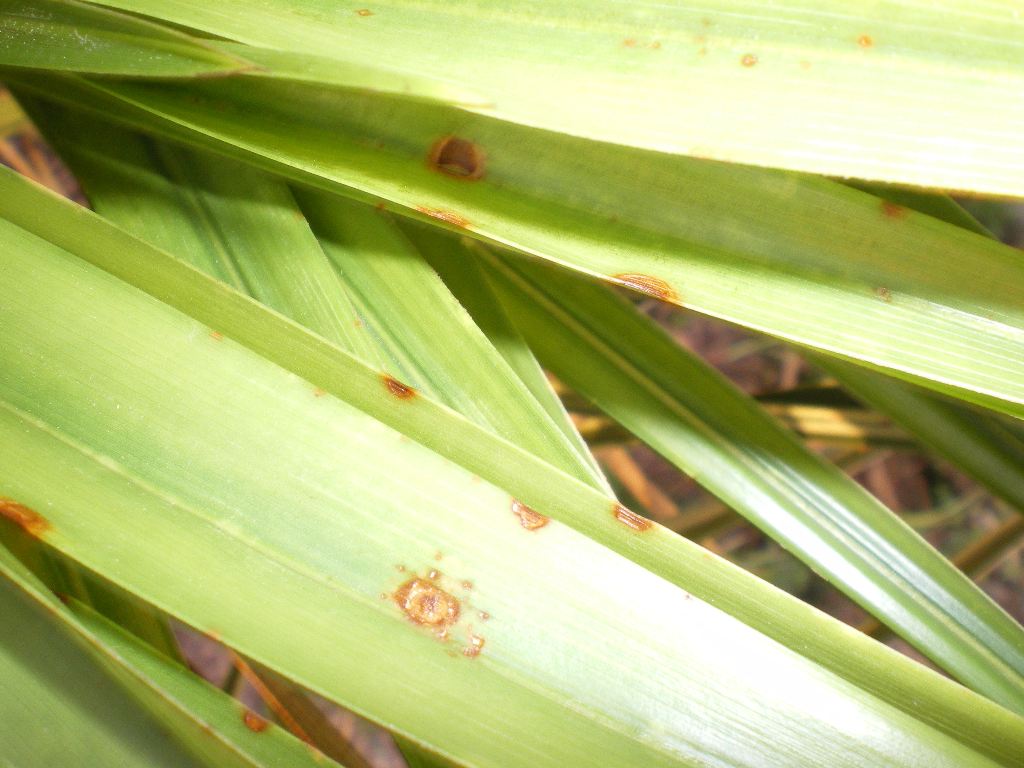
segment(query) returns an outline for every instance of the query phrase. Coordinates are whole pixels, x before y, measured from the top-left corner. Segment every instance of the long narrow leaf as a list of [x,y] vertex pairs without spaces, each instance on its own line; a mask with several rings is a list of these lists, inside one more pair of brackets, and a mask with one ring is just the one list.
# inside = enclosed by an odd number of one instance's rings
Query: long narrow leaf
[[106,75],[148,76],[157,78],[226,75],[253,66],[243,59],[216,49],[182,33],[128,14],[120,13],[75,0],[4,0],[0,5],[0,65],[81,72]]
[[[1020,417],[1024,408],[1024,264],[1010,248],[832,181],[617,148],[522,128],[436,106],[332,90],[213,81],[186,87],[49,81],[43,95],[92,105],[114,116],[245,157],[301,179],[358,196],[375,196],[397,204],[397,210],[537,255],[671,301],[789,339]],[[453,133],[477,149],[461,144],[461,170],[486,171],[481,179],[456,178],[428,163]]]
[[379,0],[363,8],[321,0],[269,0],[256,6],[243,0],[226,0],[215,5],[199,0],[104,0],[105,4],[152,15],[257,46],[355,62],[372,61],[402,73],[427,73],[486,96],[490,103],[477,111],[522,123],[586,137],[695,156],[852,177],[890,180],[940,188],[1023,195],[1024,154],[1015,138],[1024,128],[1024,105],[1007,96],[1024,90],[1024,19],[1013,1],[967,6],[951,0],[926,4],[908,1],[852,5],[842,0],[786,0],[766,6],[755,0],[716,0],[697,5],[590,0],[517,2],[514,8],[444,0]]

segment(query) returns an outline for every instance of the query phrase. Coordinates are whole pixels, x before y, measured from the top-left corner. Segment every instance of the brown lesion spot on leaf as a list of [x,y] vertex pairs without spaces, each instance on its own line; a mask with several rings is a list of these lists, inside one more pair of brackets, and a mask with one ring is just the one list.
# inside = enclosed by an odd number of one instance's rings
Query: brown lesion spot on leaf
[[365,9],[358,9],[355,13],[359,16],[364,17],[368,17],[374,15],[372,11],[364,8]]
[[430,578],[413,577],[402,584],[394,594],[394,601],[403,612],[408,620],[417,625],[429,628],[441,639],[446,639],[449,629],[458,619],[461,613],[461,603],[458,598],[438,586]]
[[10,521],[32,536],[41,537],[51,528],[51,524],[44,517],[34,510],[24,505],[10,499],[0,497],[0,516]]
[[881,209],[884,216],[893,219],[903,219],[907,217],[908,213],[908,209],[901,205],[884,199],[881,204]]
[[454,212],[442,209],[423,206],[414,206],[417,211],[431,217],[460,228],[469,228],[470,222],[460,215]]
[[857,38],[858,45],[863,48],[869,48],[873,46],[873,40],[871,36],[864,34]]
[[471,658],[477,657],[482,651],[485,641],[483,637],[470,633],[468,640],[468,644],[463,648],[462,652],[464,656]]
[[617,520],[631,529],[638,532],[642,532],[651,528],[652,524],[649,520],[629,510],[620,504],[616,504],[614,508],[614,515]]
[[432,169],[453,177],[465,180],[478,180],[484,176],[486,164],[486,155],[478,145],[471,141],[452,135],[446,135],[437,141],[432,147],[428,155],[428,166]]
[[678,301],[678,295],[671,285],[662,279],[647,275],[634,273],[624,273],[611,276],[614,280],[629,288],[662,300],[672,302]]
[[892,299],[892,294],[889,288],[881,286],[874,288],[874,292],[877,297],[884,302],[891,303]]
[[758,62],[758,56],[752,53],[747,53],[742,56],[740,60],[742,66],[749,68],[755,66]]
[[382,374],[381,379],[387,389],[391,394],[400,399],[411,399],[417,394],[415,389],[401,382],[388,374]]
[[263,717],[250,710],[246,709],[243,714],[242,718],[245,725],[249,730],[255,733],[260,733],[266,730],[269,724]]
[[220,331],[212,330],[209,335],[214,341],[219,341],[223,339],[223,335]]
[[512,499],[511,509],[514,515],[518,517],[521,526],[525,529],[531,531],[539,529],[548,524],[549,518],[537,512],[517,499]]
[[316,386],[313,390],[313,395],[318,398],[322,397],[326,395],[326,391]]

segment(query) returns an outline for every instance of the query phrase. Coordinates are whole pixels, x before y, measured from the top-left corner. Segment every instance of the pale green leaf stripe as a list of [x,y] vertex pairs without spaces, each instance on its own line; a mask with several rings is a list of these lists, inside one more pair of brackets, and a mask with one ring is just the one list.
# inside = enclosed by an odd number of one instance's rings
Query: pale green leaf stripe
[[837,468],[819,458],[714,369],[684,349],[653,322],[607,288],[543,266],[492,259],[502,298],[532,348],[555,374],[786,547],[963,682],[1017,712],[1024,712],[1024,629],[916,533]]
[[378,0],[362,9],[325,0],[269,0],[256,6],[245,0],[103,0],[104,4],[134,10],[258,46],[375,65],[398,72],[429,75],[486,96],[490,103],[477,111],[529,125],[595,139],[708,158],[844,176],[1010,195],[1024,195],[1024,149],[1016,139],[1024,130],[1024,101],[1006,95],[1024,92],[1024,13],[1014,0],[965,5],[955,0],[850,4],[844,0],[786,0],[769,5],[753,0],[709,0],[699,3],[528,0],[507,8],[468,0]]
[[218,50],[181,32],[129,15],[72,0],[1,0],[0,5],[0,65],[5,66],[60,70],[106,75],[139,76],[158,78],[175,78],[232,74],[252,66],[249,62],[225,51]]
[[[155,142],[82,115],[29,100],[25,105],[72,167],[97,210],[132,233],[187,260],[374,364],[384,359],[375,342],[387,340],[402,366],[391,372],[407,384],[427,392],[482,425],[580,479],[607,491],[606,483],[564,413],[544,410],[386,213],[333,196],[301,191],[303,207],[316,224],[319,243],[284,182],[237,161]],[[357,316],[350,293],[353,287],[360,292],[365,310]]]
[[[439,452],[476,475],[505,488],[507,492],[644,566],[887,702],[1003,764],[1011,765],[1024,748],[1024,724],[1018,717],[948,681],[658,526],[639,537],[611,518],[609,499],[422,397],[399,403],[383,389],[376,373],[306,331],[117,230],[91,214],[7,172],[0,172],[3,214],[115,275],[120,275],[257,352]],[[23,467],[48,466],[39,479],[51,493],[53,470],[47,459],[29,457]],[[84,507],[88,511],[118,509],[112,497]],[[432,514],[423,509],[412,528],[433,520]],[[304,490],[289,498],[288,508],[293,516],[292,501],[307,499]],[[267,500],[254,498],[248,508],[259,512]],[[210,421],[209,427],[220,440],[230,439]],[[330,464],[332,473],[348,465],[342,461]],[[427,543],[422,556],[432,558],[435,550]],[[200,627],[217,630],[216,619]],[[179,426],[168,426],[168,435],[178,434]],[[71,492],[68,503],[83,503]],[[229,449],[213,461],[234,455]],[[13,477],[29,478],[12,468]],[[26,449],[21,440],[8,443]],[[452,535],[458,528],[441,526]],[[223,402],[235,402],[229,392]],[[100,397],[93,405],[110,402]],[[304,605],[298,594],[293,602]],[[328,559],[334,565],[345,559]],[[212,597],[204,590],[202,600]]]
[[[677,303],[843,357],[1014,415],[1024,415],[1024,263],[1012,249],[829,180],[659,155],[529,130],[453,110],[388,98],[289,86],[209,80],[189,87],[89,83],[71,78],[33,81],[46,97],[83,102],[116,117],[244,157],[302,180],[362,197],[377,196],[434,223],[464,224],[464,231],[608,279],[661,293],[664,286]],[[432,171],[425,160],[439,137],[454,133],[476,141],[487,156],[485,178],[472,182]]]
[[[858,689],[567,527],[551,522],[540,536],[521,528],[510,513],[508,495],[333,397],[312,398],[309,384],[227,339],[213,339],[200,324],[31,234],[4,223],[4,320],[1,437],[12,448],[4,492],[48,514],[46,541],[88,566],[275,669],[470,765],[640,765],[993,765],[991,760]],[[443,585],[492,617],[484,629],[470,613],[452,631],[456,650],[474,630],[486,636],[485,654],[471,660],[404,620],[393,601],[379,598],[408,578],[394,569],[397,561],[420,573],[437,566],[434,551],[445,553]]]
[[298,198],[324,248],[362,300],[362,305],[375,314],[376,326],[388,338],[414,376],[412,382],[468,418],[558,468],[610,494],[609,487],[563,411],[545,410],[485,335],[387,213],[380,213],[361,203],[311,191],[297,191]]
[[[0,722],[0,733],[6,723],[17,736],[0,739],[5,757],[15,759],[17,766],[81,765],[86,755],[90,765],[194,765],[193,759],[211,767],[254,768],[299,768],[324,765],[329,763],[282,729],[267,722],[265,729],[256,733],[244,723],[244,707],[182,666],[161,655],[80,602],[72,600],[68,610],[0,544],[0,600],[4,605],[4,625],[56,656],[50,674],[59,676],[63,705],[84,704],[89,708],[71,739],[53,737],[70,725],[52,710],[36,715],[39,721],[32,723],[30,710],[12,723],[6,715]],[[120,742],[125,751],[146,743],[153,745],[150,754],[128,761],[92,748],[92,741],[105,732]],[[8,750],[21,746],[33,756],[23,763]],[[105,712],[100,707],[99,691],[113,702]],[[38,684],[42,688],[46,672],[37,666]],[[182,748],[193,757],[182,758]],[[150,717],[139,711],[140,704]]]

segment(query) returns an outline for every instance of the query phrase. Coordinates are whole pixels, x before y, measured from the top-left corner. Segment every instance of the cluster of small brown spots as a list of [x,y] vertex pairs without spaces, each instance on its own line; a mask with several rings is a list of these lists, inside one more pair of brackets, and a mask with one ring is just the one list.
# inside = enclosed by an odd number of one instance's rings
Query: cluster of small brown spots
[[365,17],[372,16],[373,12],[368,9],[360,9],[355,11],[358,16]]
[[865,34],[860,36],[857,40],[858,45],[863,48],[870,48],[873,44],[873,40],[870,36]]
[[486,157],[482,149],[476,144],[471,141],[452,135],[446,135],[437,141],[432,147],[428,155],[428,166],[432,169],[450,176],[466,180],[478,180],[484,176],[486,163]]
[[758,58],[755,54],[747,53],[742,56],[740,60],[742,66],[747,67],[751,67],[755,66],[758,62]]
[[394,595],[394,600],[409,620],[415,624],[432,628],[437,632],[439,637],[446,638],[448,628],[458,620],[461,610],[461,604],[457,598],[426,579],[414,577],[400,586]]
[[629,38],[624,40],[623,41],[623,46],[630,48],[641,48],[653,50],[661,49],[661,42],[657,40],[644,41],[633,38]]
[[649,520],[629,510],[620,504],[616,504],[614,508],[614,515],[617,520],[633,530],[640,532],[648,530],[652,524]]
[[416,210],[426,215],[457,227],[463,228],[467,228],[471,225],[468,220],[456,213],[442,209],[434,208],[423,206],[415,206]]
[[892,295],[890,289],[880,286],[874,289],[874,293],[878,298],[887,303],[891,303],[892,299]]
[[900,205],[884,199],[881,204],[881,209],[884,216],[894,219],[905,219],[908,213],[908,209]]
[[533,531],[543,527],[548,524],[549,518],[537,512],[517,499],[512,499],[511,511],[519,518],[520,525],[527,530]]
[[625,273],[613,275],[613,279],[629,288],[662,300],[672,302],[677,301],[678,296],[673,288],[664,280],[644,274]]
[[210,332],[210,338],[216,341],[219,341],[223,339],[223,334],[215,330]]
[[468,580],[463,580],[461,583],[462,588],[466,590],[472,590],[474,585],[473,585],[472,581]]
[[269,724],[265,719],[254,712],[250,710],[245,710],[242,718],[245,725],[249,730],[255,733],[260,733],[266,730]]
[[483,648],[485,642],[484,638],[474,634],[469,634],[469,643],[462,651],[463,655],[470,658],[474,658],[480,654]]
[[26,506],[12,500],[0,497],[0,517],[6,518],[29,534],[36,537],[42,536],[51,527],[49,522],[37,512]]
[[408,385],[404,384],[388,374],[382,374],[382,381],[390,393],[400,399],[410,399],[415,396],[416,390]]

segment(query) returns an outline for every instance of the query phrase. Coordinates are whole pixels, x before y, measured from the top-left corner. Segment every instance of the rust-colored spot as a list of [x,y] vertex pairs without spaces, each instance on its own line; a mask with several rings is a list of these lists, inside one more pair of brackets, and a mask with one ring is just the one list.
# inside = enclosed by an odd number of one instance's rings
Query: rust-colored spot
[[410,399],[416,395],[416,390],[408,385],[404,384],[388,374],[382,374],[382,380],[386,387],[391,394],[401,399]]
[[908,213],[908,209],[901,205],[884,199],[881,204],[881,209],[884,216],[894,219],[905,219]]
[[466,228],[470,226],[470,222],[468,220],[456,213],[442,209],[432,208],[424,206],[415,206],[416,210],[426,215],[457,227]]
[[431,169],[439,171],[447,175],[466,180],[476,180],[483,177],[485,171],[486,159],[484,152],[479,146],[471,141],[452,135],[447,135],[438,140],[432,147],[428,156],[428,164]]
[[219,341],[223,339],[223,333],[216,331],[211,331],[209,335],[214,341]]
[[472,582],[473,581],[465,580],[461,582],[462,588],[466,590],[472,590],[474,586]]
[[857,40],[858,45],[863,48],[870,48],[873,44],[873,39],[868,35],[861,35]]
[[613,275],[613,278],[629,288],[662,300],[672,302],[677,301],[678,296],[673,288],[664,280],[644,274],[625,273]]
[[479,617],[481,620],[486,621],[490,619],[490,615],[488,612],[484,611],[480,611],[479,613]]
[[322,397],[326,395],[326,391],[318,387],[313,389],[313,395],[318,398]]
[[50,523],[41,515],[27,506],[6,498],[0,498],[0,517],[6,518],[32,536],[39,537],[48,531],[51,527]]
[[617,520],[633,530],[640,532],[648,530],[652,524],[649,520],[629,510],[621,505],[617,504],[614,509],[614,515]]
[[368,9],[360,9],[356,11],[357,16],[366,17],[374,15],[372,11]]
[[875,294],[878,298],[887,303],[891,303],[892,299],[892,295],[890,289],[880,286],[874,289]]
[[242,718],[245,725],[249,730],[255,733],[260,733],[266,730],[269,724],[265,719],[254,712],[250,710],[245,710]]
[[758,57],[754,54],[749,53],[745,54],[741,58],[741,65],[745,67],[751,67],[755,66],[758,62]]
[[648,40],[646,41],[631,38],[623,40],[623,46],[630,48],[640,48],[653,50],[657,50],[661,48],[661,42],[656,40]]
[[517,499],[512,499],[511,511],[518,517],[522,527],[530,531],[539,529],[545,526],[549,522],[549,518],[537,512]]
[[430,581],[417,577],[413,577],[398,588],[394,595],[394,600],[410,621],[418,625],[433,628],[441,639],[447,637],[447,629],[458,620],[461,610],[461,605],[459,600]]
[[462,651],[463,655],[470,658],[474,658],[481,653],[485,642],[484,638],[470,633],[469,638],[469,643]]

